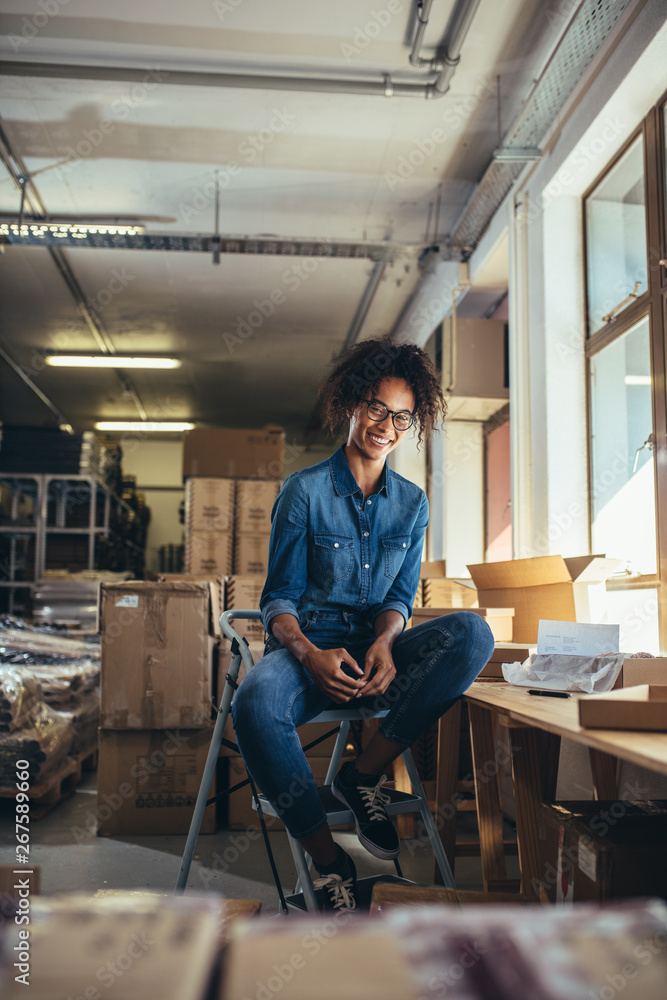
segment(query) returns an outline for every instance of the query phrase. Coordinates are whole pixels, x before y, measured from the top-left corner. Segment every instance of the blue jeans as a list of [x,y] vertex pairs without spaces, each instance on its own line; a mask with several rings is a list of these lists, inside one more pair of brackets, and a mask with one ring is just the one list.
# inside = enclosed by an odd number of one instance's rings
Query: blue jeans
[[[248,772],[275,808],[292,836],[300,840],[313,834],[327,823],[312,774],[295,729],[331,707],[356,707],[372,712],[388,709],[388,715],[380,722],[379,731],[385,738],[407,748],[453,705],[483,669],[494,647],[492,633],[482,617],[472,612],[463,611],[443,616],[404,631],[394,642],[392,653],[397,674],[383,695],[357,698],[343,706],[335,706],[317,686],[295,657],[271,636],[265,645],[265,653],[243,680],[232,702],[232,716],[237,741]],[[377,638],[364,616],[343,611],[316,610],[300,620],[301,631],[320,649],[345,647],[363,669],[366,651]]]

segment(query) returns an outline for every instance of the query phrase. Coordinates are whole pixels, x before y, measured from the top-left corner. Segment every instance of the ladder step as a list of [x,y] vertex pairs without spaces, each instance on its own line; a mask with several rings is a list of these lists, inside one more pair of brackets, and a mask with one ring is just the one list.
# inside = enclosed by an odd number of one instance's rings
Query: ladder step
[[[327,815],[328,820],[331,825],[345,824],[355,821],[352,811],[336,798],[331,791],[331,786],[319,786],[318,791],[320,799]],[[390,798],[390,802],[386,806],[388,815],[396,815],[419,812],[421,805],[421,799],[416,795],[391,789],[385,789]],[[276,816],[277,814],[273,807],[265,797],[260,793],[260,801],[263,812],[267,815]],[[253,808],[257,807],[253,799]]]

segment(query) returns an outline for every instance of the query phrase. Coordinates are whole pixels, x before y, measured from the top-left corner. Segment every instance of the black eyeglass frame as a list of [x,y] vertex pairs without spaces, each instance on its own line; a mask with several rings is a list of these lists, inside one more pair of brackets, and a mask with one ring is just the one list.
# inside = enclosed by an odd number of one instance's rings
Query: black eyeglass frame
[[[416,423],[416,415],[407,410],[395,411],[391,410],[382,402],[374,398],[374,399],[361,401],[367,406],[367,414],[369,418],[375,422],[381,422],[386,419],[387,415],[391,414],[393,426],[400,434],[410,429]],[[395,417],[404,414],[410,415],[410,422],[407,427],[401,428],[396,426]],[[369,409],[371,405],[375,405],[383,407],[386,412],[381,418],[375,418],[370,414]]]

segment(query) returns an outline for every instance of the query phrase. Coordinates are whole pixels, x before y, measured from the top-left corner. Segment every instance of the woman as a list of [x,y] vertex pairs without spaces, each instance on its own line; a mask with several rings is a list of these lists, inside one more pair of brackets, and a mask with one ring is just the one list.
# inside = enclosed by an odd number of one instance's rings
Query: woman
[[424,535],[428,522],[428,501],[422,489],[390,470],[385,460],[415,423],[418,429],[418,446],[444,416],[446,406],[435,367],[426,353],[413,344],[395,345],[387,339],[362,341],[336,362],[321,391],[325,424],[334,431],[349,420],[348,440],[329,459],[288,476],[273,508],[268,573],[260,604],[267,638],[264,655],[241,684],[232,704],[234,728],[246,766],[291,833],[311,856],[319,876],[315,881],[328,908],[354,909],[356,874],[352,858],[333,841],[296,729],[328,707],[358,699],[374,710],[389,709],[376,734],[355,761],[345,762],[335,779],[331,791],[353,811],[360,843],[376,857],[393,860],[400,852],[400,840],[384,808],[382,788],[389,765],[455,702],[483,669],[494,647],[490,629],[480,616],[463,610],[406,630],[419,580]]

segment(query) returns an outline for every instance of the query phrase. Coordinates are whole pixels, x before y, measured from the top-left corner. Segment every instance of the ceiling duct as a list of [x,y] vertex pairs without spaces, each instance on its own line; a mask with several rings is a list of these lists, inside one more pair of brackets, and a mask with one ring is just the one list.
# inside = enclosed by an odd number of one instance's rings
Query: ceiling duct
[[[514,151],[518,155],[538,148],[560,114],[577,86],[624,11],[633,0],[583,0],[535,85],[524,107],[505,135],[500,154],[510,155]],[[500,158],[490,164],[454,230],[451,241],[454,246],[464,248],[467,254],[476,246],[496,211],[524,168],[525,162],[504,162]]]

